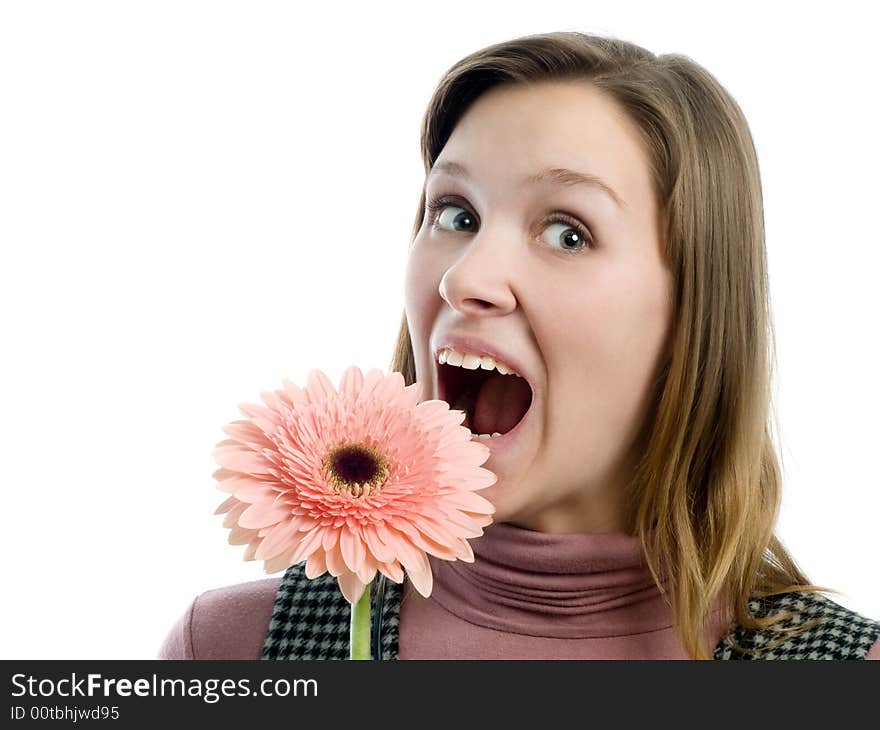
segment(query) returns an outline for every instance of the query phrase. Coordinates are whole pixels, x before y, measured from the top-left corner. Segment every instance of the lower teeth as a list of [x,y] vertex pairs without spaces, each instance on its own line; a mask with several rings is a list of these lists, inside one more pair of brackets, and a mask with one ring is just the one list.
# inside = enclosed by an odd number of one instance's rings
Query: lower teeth
[[493,434],[472,434],[472,438],[488,439],[492,438],[496,438],[502,435],[498,432],[494,432]]

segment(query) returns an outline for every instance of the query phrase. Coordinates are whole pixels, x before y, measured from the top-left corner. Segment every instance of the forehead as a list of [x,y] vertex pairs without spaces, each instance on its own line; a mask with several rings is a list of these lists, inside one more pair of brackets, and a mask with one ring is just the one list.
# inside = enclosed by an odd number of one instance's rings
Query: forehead
[[496,183],[506,180],[516,181],[546,167],[564,167],[598,176],[607,181],[625,199],[638,198],[649,184],[647,160],[634,124],[617,104],[600,90],[585,81],[554,82],[496,87],[480,96],[466,111],[453,130],[437,161],[451,159],[464,161],[468,168]]

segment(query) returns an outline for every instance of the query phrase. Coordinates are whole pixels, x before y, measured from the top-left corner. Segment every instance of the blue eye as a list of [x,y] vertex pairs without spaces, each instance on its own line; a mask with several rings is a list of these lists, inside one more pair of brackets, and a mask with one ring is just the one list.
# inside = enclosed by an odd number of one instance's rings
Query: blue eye
[[578,253],[583,250],[590,249],[593,245],[592,239],[581,226],[566,220],[560,220],[557,222],[551,221],[552,225],[548,226],[547,232],[556,226],[560,226],[561,234],[549,237],[552,246],[557,242],[565,246],[561,249],[566,253]]
[[[444,223],[447,225],[454,225],[458,223],[465,225],[473,225],[473,218],[466,209],[456,205],[445,199],[430,199],[427,204],[428,209],[431,214],[430,218],[432,225],[442,228]],[[464,212],[464,216],[460,213],[453,216],[445,215],[447,212],[446,208],[456,209]]]
[[[546,230],[551,230],[554,226],[561,226],[561,231],[557,235],[549,237],[549,244],[554,248],[558,242],[564,245],[559,250],[564,253],[571,254],[577,254],[595,247],[592,237],[585,227],[573,217],[563,213],[555,213],[546,223],[553,224],[547,226]],[[429,219],[433,227],[456,232],[470,232],[475,223],[475,217],[464,207],[445,197],[430,198],[426,204],[429,214]],[[460,211],[454,214],[447,214],[452,211]]]

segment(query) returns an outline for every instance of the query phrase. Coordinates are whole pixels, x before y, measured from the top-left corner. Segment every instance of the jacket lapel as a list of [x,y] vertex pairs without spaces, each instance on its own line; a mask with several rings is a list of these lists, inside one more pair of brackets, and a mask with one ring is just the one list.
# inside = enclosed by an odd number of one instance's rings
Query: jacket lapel
[[[349,654],[351,607],[340,591],[336,578],[326,573],[312,580],[305,577],[305,561],[287,568],[277,591],[272,614],[260,658],[266,660],[348,660]],[[372,656],[383,660],[398,659],[399,614],[402,585],[394,583],[380,573],[371,586],[371,615],[373,619],[371,628]]]

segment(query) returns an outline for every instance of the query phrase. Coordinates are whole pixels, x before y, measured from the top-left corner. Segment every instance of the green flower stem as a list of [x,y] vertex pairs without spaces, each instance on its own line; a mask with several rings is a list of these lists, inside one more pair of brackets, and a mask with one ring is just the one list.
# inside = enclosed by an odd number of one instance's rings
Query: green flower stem
[[371,584],[367,584],[361,597],[351,608],[350,655],[350,660],[370,660],[370,612],[371,608],[370,597],[370,590]]

